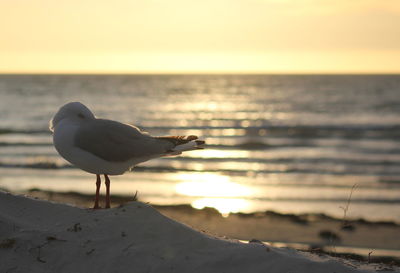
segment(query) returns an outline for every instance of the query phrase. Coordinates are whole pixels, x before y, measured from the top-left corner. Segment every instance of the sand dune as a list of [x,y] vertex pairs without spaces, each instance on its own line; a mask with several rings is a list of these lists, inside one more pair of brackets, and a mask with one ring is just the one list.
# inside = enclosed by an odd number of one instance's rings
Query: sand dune
[[150,206],[139,202],[133,202],[121,207],[105,210],[84,209],[0,192],[0,224],[1,230],[0,255],[1,259],[0,272],[29,272],[33,273],[52,272],[200,272],[305,272],[309,273],[318,272],[331,273],[369,272],[364,265],[350,266],[348,261],[302,253],[290,249],[276,248],[258,243],[244,243],[216,238],[194,230],[187,226],[164,216]]

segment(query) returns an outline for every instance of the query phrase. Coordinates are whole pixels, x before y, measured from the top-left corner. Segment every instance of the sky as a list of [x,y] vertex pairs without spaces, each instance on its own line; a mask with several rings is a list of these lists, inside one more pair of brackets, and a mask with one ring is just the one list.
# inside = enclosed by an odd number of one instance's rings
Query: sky
[[400,0],[192,0],[21,0],[0,0],[0,73],[400,73]]

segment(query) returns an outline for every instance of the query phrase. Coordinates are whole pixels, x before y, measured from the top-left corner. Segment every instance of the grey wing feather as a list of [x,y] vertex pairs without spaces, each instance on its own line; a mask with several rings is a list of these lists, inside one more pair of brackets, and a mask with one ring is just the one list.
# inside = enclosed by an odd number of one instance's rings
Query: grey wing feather
[[164,154],[170,147],[163,142],[159,141],[146,133],[141,131],[136,127],[114,121],[101,119],[96,119],[85,124],[78,129],[75,138],[75,145],[80,148],[89,152],[107,161],[118,162],[126,161],[133,158],[148,157]]

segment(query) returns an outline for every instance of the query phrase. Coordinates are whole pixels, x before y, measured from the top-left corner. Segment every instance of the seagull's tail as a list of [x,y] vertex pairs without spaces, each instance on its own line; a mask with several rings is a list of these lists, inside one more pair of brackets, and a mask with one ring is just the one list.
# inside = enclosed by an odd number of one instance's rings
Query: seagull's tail
[[191,136],[169,136],[157,137],[158,139],[165,140],[173,144],[173,147],[169,150],[167,151],[167,155],[178,155],[185,151],[195,150],[204,148],[205,141],[201,140],[198,140],[198,137],[193,135],[189,135]]

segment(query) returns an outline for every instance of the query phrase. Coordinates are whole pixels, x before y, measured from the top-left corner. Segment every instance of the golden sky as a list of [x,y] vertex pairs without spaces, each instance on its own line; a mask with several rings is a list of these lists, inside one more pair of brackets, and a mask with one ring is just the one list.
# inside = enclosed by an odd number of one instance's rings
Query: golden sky
[[0,0],[0,72],[100,73],[179,73],[183,72],[284,73],[400,73],[400,0],[182,0]]

